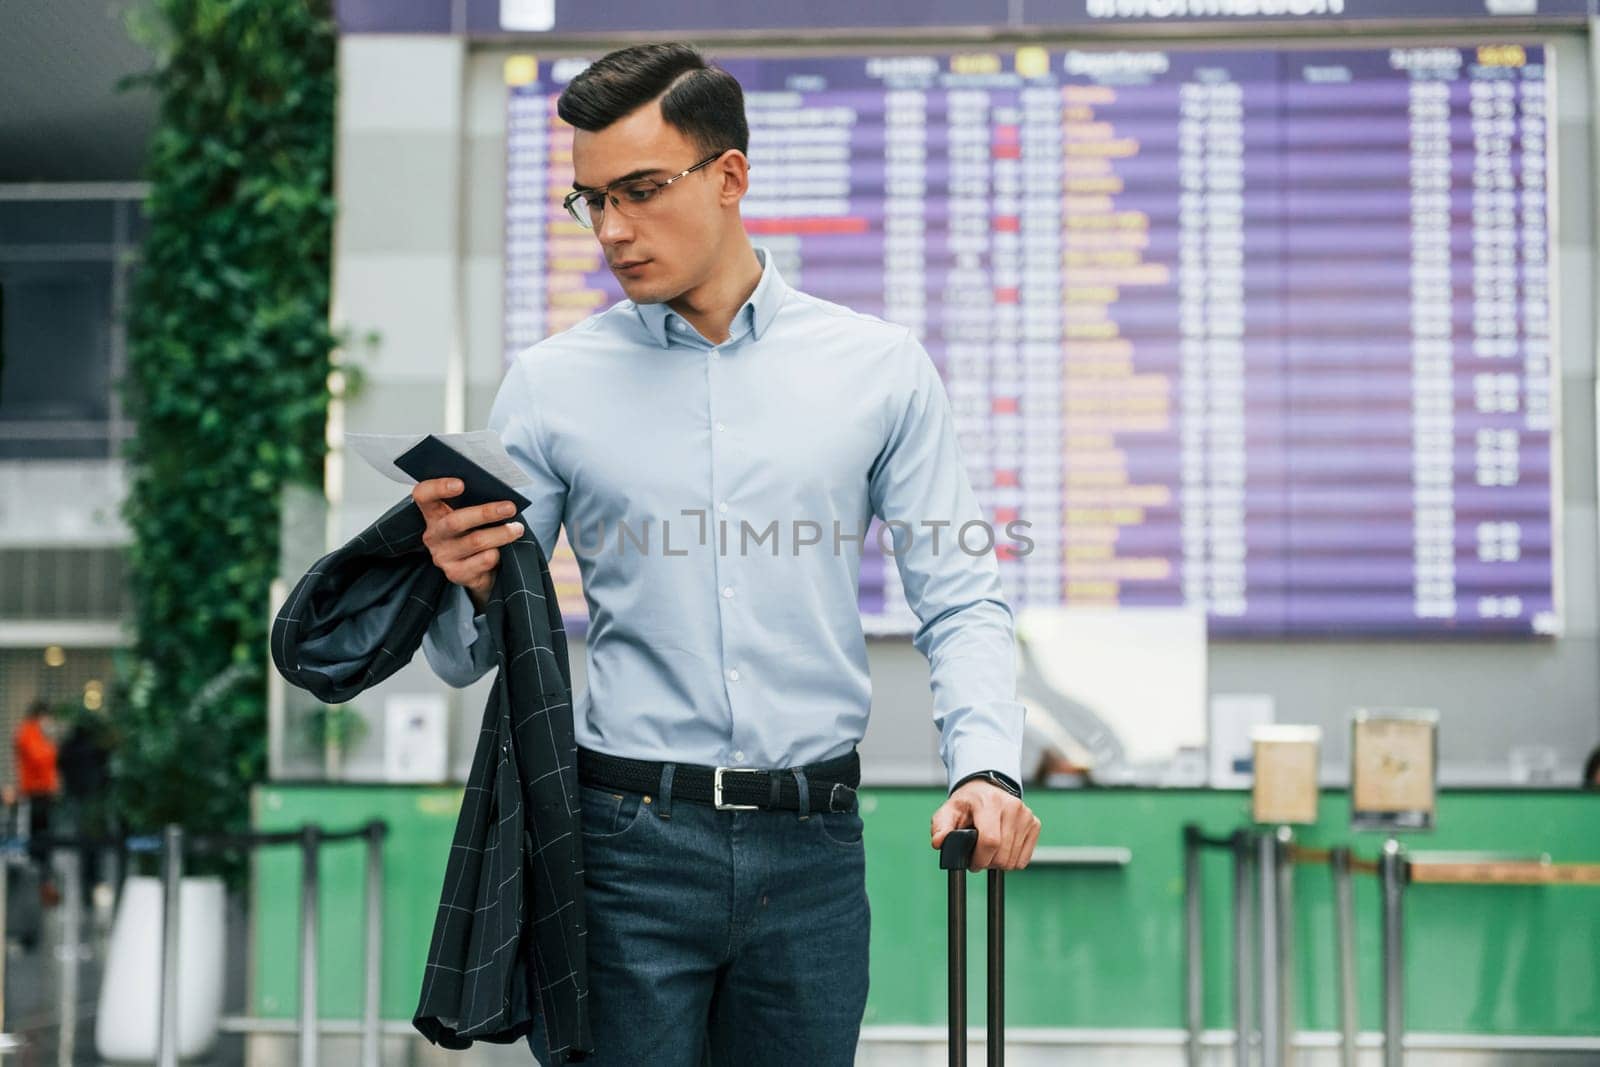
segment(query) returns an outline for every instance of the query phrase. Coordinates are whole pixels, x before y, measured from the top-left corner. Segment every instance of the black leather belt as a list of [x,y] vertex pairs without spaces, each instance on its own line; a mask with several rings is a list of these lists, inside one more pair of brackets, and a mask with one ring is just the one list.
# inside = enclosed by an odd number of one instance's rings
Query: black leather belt
[[[793,768],[773,770],[674,763],[670,798],[710,804],[720,810],[774,809],[800,811],[798,781]],[[850,812],[856,809],[860,772],[859,753],[853,748],[846,755],[800,767],[807,781],[807,812]],[[595,786],[648,794],[660,791],[664,763],[618,757],[579,747],[578,754],[579,781]]]

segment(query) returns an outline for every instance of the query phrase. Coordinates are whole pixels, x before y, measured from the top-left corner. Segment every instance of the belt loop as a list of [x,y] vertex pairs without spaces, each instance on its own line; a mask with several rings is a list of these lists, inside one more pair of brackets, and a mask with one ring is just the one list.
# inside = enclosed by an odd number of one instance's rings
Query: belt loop
[[768,808],[775,810],[780,809],[782,772],[769,772],[769,789]]
[[658,791],[657,816],[662,819],[670,819],[671,791],[675,767],[673,762],[663,762]]
[[795,778],[798,790],[798,819],[803,821],[809,818],[809,791],[805,771],[797,767],[792,772]]

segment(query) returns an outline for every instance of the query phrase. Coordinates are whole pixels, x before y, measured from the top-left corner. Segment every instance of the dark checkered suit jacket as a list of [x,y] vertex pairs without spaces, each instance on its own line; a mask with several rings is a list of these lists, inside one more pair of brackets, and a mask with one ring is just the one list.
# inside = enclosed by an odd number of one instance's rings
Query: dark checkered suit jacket
[[[536,1011],[545,1015],[552,1063],[581,1060],[592,1047],[588,1022],[580,819],[567,646],[545,553],[529,531],[502,549],[497,579],[486,611],[499,669],[486,710],[449,856],[414,1024],[431,1042],[459,1050],[476,1041],[510,1043],[530,1032]],[[449,584],[421,541],[425,521],[408,497],[341,548],[323,558],[298,582],[273,624],[271,648],[275,664],[286,679],[328,703],[345,702],[395,672],[412,658]]]

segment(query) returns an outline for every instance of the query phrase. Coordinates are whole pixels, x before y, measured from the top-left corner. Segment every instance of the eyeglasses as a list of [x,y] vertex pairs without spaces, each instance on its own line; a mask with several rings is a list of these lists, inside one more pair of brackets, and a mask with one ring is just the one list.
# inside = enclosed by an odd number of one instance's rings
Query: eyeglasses
[[641,217],[660,193],[673,183],[719,159],[731,149],[723,149],[665,181],[643,178],[614,182],[601,189],[576,190],[564,198],[563,205],[570,215],[583,227],[593,229],[606,208],[607,199],[623,215],[630,218]]

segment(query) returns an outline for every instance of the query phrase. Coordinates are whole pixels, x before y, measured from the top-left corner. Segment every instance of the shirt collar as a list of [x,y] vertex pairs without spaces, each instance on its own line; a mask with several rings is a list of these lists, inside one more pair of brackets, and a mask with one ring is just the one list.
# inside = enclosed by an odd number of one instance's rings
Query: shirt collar
[[[763,246],[755,246],[754,250],[763,267],[757,287],[735,315],[730,332],[731,336],[739,336],[741,323],[746,324],[754,339],[760,340],[775,317],[783,302],[788,288],[775,263],[769,249]],[[669,329],[672,322],[682,318],[664,303],[635,305],[641,321],[654,341],[663,348],[669,346]]]

